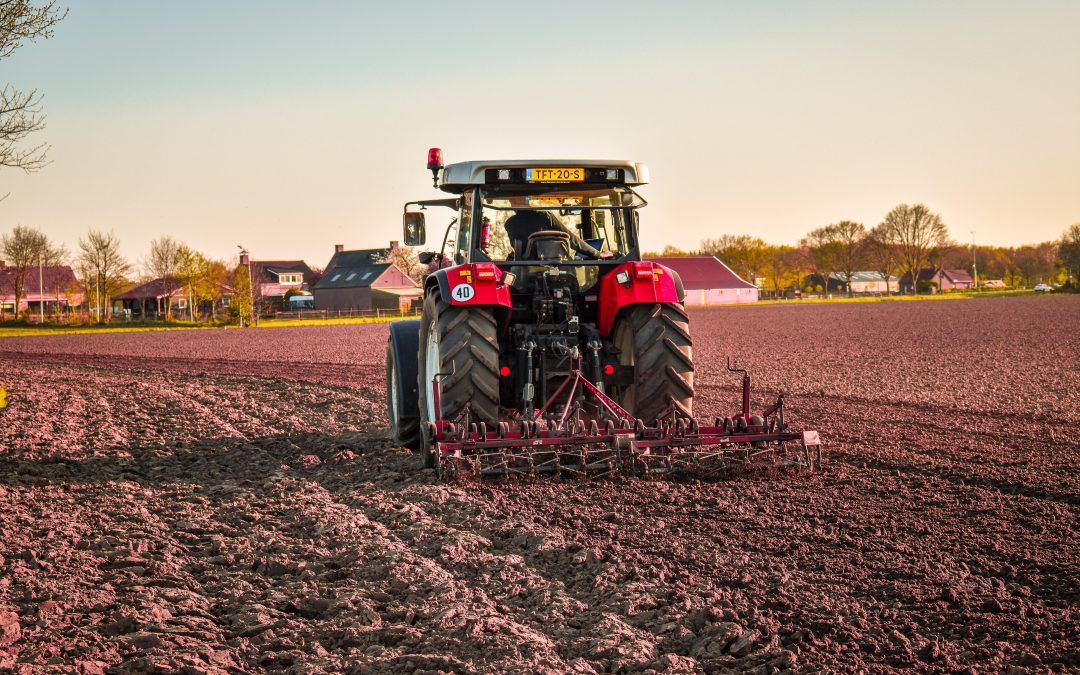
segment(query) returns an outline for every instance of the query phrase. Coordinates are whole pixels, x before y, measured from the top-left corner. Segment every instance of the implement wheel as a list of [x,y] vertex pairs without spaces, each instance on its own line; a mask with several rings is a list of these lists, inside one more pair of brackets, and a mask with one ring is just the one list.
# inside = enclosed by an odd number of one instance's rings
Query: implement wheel
[[[407,410],[407,402],[410,392],[403,391],[405,383],[399,370],[392,343],[387,344],[387,407],[389,415],[392,438],[400,445],[411,450],[416,451],[421,448],[421,438],[420,421],[415,408]],[[415,401],[415,392],[411,396]]]
[[658,416],[674,404],[678,416],[691,417],[694,391],[693,380],[692,344],[689,332],[689,321],[684,309],[677,305],[663,304],[659,305],[633,305],[624,310],[615,328],[612,341],[619,352],[620,364],[634,369],[633,383],[616,392],[620,405],[648,424],[655,422]]
[[479,306],[455,306],[442,299],[438,290],[432,290],[425,299],[420,323],[418,383],[420,415],[420,427],[425,433],[422,446],[424,467],[434,467],[438,459],[432,451],[427,423],[437,420],[432,388],[432,379],[440,372],[440,397],[441,419],[455,422],[467,408],[470,423],[486,423],[489,428],[497,427],[499,421],[500,397],[497,326],[491,308]]

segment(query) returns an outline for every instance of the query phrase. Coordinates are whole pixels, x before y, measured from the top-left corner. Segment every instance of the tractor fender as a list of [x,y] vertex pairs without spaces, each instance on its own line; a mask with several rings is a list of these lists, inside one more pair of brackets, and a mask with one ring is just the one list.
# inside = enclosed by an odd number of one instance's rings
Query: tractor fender
[[686,294],[684,285],[680,275],[676,270],[664,267],[669,270],[675,282],[677,296],[679,304],[685,301]]
[[680,305],[685,295],[681,280],[673,270],[653,262],[641,262],[631,261],[620,265],[605,275],[600,282],[599,305],[597,326],[602,337],[610,337],[617,317],[624,307],[637,304],[673,304]]
[[425,294],[437,283],[440,293],[440,297],[454,306],[489,306],[512,307],[509,286],[502,283],[503,272],[494,263],[468,263],[448,268],[440,269],[431,274],[425,284]]
[[[419,340],[420,320],[403,320],[391,322],[389,326],[389,344],[393,354],[400,397],[398,404],[402,416],[412,418],[419,417],[418,380],[418,360],[421,356],[419,349]],[[410,416],[405,411],[414,411]]]

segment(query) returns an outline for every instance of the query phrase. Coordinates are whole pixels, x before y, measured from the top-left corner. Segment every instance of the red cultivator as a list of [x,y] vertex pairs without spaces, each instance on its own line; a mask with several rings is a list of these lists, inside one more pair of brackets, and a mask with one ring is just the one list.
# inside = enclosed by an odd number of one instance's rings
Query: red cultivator
[[[743,464],[768,454],[775,464],[812,468],[821,459],[818,433],[790,431],[784,419],[784,395],[779,395],[775,403],[757,415],[750,412],[750,378],[748,372],[728,364],[728,371],[742,373],[742,409],[729,417],[717,418],[712,426],[702,426],[696,420],[680,417],[674,406],[660,416],[657,426],[646,426],[640,419],[632,420],[630,414],[582,374],[580,356],[573,360],[565,378],[542,406],[527,417],[501,423],[493,431],[484,423],[470,423],[467,410],[455,421],[437,419],[427,431],[442,475],[464,472],[484,476],[542,473],[598,477],[615,473],[638,475],[672,472],[692,468],[696,474]],[[430,383],[438,407],[441,374]]]

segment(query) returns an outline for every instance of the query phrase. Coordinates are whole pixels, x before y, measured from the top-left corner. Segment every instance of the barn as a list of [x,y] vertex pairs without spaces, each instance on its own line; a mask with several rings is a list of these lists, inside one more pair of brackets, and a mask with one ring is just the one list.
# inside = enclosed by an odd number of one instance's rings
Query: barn
[[65,265],[47,266],[32,266],[26,269],[22,293],[19,299],[19,307],[15,306],[15,293],[17,270],[12,266],[5,266],[4,262],[0,260],[0,316],[6,313],[17,314],[24,311],[35,314],[41,311],[43,304],[45,313],[62,313],[82,304],[84,300],[84,289],[78,281],[71,267]]
[[[934,284],[938,290],[944,291],[949,290],[971,290],[974,286],[974,280],[966,270],[960,269],[924,268],[919,271],[917,278],[918,283],[929,282]],[[909,271],[900,278],[900,287],[902,292],[911,293],[917,290],[912,281],[912,276]]]
[[654,257],[645,259],[672,269],[679,274],[686,292],[685,306],[697,306],[750,303],[758,301],[758,288],[753,284],[743,280],[725,264],[714,256],[688,256],[686,257]]
[[[376,249],[346,250],[340,244],[335,247],[335,252],[328,264],[323,276],[313,289],[316,308],[322,310],[359,310],[378,309],[407,311],[415,299],[422,297],[422,290],[416,282],[390,262],[383,262],[388,249]],[[398,244],[391,241],[391,248]]]

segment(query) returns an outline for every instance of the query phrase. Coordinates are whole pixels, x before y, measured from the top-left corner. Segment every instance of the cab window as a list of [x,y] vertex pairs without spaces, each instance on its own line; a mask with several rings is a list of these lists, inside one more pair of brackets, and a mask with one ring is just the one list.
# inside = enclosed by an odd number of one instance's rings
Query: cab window
[[644,205],[644,201],[629,189],[540,190],[532,187],[485,192],[482,199],[480,236],[477,246],[492,261],[523,259],[529,233],[545,230],[559,230],[568,233],[575,259],[592,259],[601,256],[617,258],[628,252],[630,247],[628,232],[632,210]]

